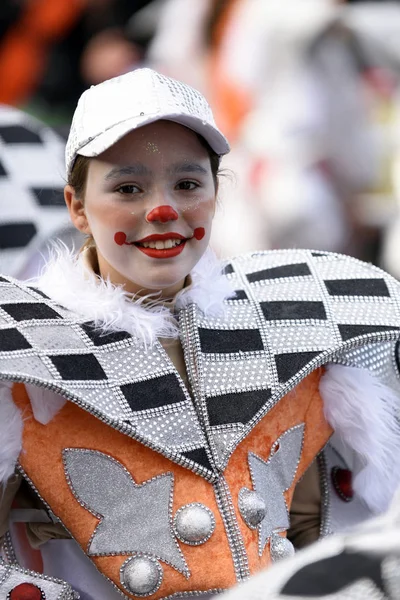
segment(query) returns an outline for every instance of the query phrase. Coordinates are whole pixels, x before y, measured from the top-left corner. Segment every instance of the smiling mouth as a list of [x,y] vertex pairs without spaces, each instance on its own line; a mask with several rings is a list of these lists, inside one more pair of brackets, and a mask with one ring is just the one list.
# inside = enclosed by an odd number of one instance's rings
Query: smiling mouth
[[144,239],[132,243],[142,252],[152,258],[158,258],[163,259],[168,258],[172,258],[179,255],[183,250],[188,240],[181,235],[174,233],[169,233],[165,234],[157,234],[143,238]]

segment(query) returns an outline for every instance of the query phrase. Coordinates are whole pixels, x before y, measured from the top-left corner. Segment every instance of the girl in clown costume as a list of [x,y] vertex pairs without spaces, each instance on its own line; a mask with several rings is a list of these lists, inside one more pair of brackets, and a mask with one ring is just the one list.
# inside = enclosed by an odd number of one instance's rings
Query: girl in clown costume
[[82,250],[75,255],[59,248],[39,280],[25,284],[4,276],[0,280],[0,335],[1,421],[0,480],[3,489],[0,516],[4,560],[0,565],[0,591],[4,598],[86,599],[211,597],[323,535],[342,529],[387,507],[399,478],[399,433],[396,417],[399,389],[397,340],[400,306],[399,284],[381,270],[346,256],[307,250],[257,252],[219,263],[208,248],[217,195],[220,158],[230,150],[227,140],[218,129],[206,100],[194,88],[143,68],[88,89],[78,103],[66,149],[67,183],[64,196],[74,226],[89,237]]

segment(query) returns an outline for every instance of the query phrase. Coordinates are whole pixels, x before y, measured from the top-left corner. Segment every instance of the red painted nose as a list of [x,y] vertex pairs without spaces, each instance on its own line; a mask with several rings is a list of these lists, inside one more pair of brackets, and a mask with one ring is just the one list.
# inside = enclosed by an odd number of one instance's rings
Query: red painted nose
[[147,216],[147,222],[159,221],[163,223],[170,221],[178,220],[178,213],[170,206],[166,205],[164,206],[159,206],[150,211],[150,212]]

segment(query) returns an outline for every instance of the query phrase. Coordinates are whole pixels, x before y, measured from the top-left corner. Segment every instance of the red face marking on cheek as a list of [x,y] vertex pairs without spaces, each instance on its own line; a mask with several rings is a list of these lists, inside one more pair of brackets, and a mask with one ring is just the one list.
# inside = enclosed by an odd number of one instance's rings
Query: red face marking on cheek
[[121,246],[125,244],[126,242],[127,237],[125,233],[123,232],[117,232],[116,234],[115,232],[114,239],[115,243]]
[[203,239],[205,235],[205,230],[203,227],[199,227],[194,229],[194,235],[195,239],[199,241]]

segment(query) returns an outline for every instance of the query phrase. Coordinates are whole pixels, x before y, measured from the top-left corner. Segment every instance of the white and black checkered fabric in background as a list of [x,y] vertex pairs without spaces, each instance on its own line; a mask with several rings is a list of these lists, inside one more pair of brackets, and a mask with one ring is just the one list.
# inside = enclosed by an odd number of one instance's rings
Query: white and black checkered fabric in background
[[0,105],[0,273],[23,277],[35,253],[41,251],[48,240],[61,235],[68,243],[68,236],[73,232],[63,197],[63,189],[65,182],[63,157],[65,145],[63,139],[47,126],[16,108]]

